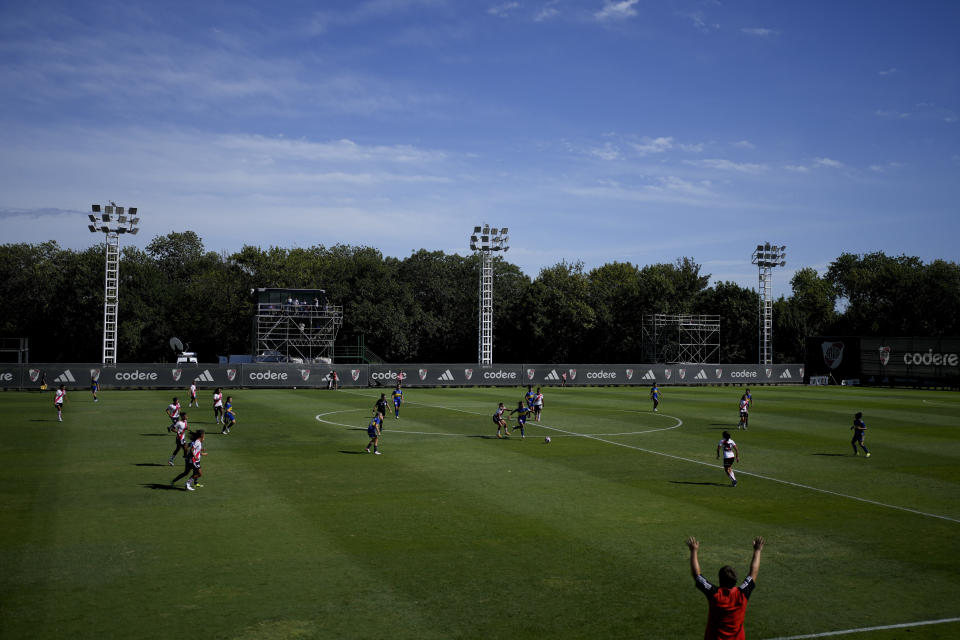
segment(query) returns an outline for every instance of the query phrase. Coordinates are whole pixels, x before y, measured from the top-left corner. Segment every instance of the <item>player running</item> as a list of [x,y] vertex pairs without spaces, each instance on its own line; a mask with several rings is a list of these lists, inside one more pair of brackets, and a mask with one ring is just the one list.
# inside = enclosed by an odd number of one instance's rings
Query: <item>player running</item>
[[367,427],[367,433],[370,438],[370,440],[365,450],[366,452],[370,453],[370,447],[373,446],[373,453],[377,455],[382,455],[378,448],[381,431],[381,427],[383,419],[383,415],[379,413],[376,413]]
[[748,423],[749,401],[745,393],[743,394],[739,402],[739,413],[740,419],[738,425],[738,429],[748,430]]
[[91,376],[91,391],[94,402],[98,402],[99,381],[97,377]]
[[403,392],[400,386],[400,383],[398,382],[395,389],[393,390],[392,395],[394,406],[395,419],[399,419],[399,414],[401,406],[403,402]]
[[198,409],[199,407],[199,402],[197,394],[197,389],[196,380],[194,380],[189,387],[190,401],[188,408],[192,408],[195,404]]
[[723,453],[723,465],[725,473],[731,478],[733,488],[737,486],[737,480],[732,467],[735,462],[739,462],[739,451],[737,446],[730,436],[729,432],[725,431],[722,433],[723,439],[718,443],[716,453],[718,460]]
[[854,434],[851,443],[854,455],[857,457],[858,453],[857,444],[861,447],[865,453],[865,457],[869,458],[871,454],[864,444],[864,433],[867,428],[862,419],[862,412],[856,412],[853,423],[850,429],[854,430]]
[[184,471],[171,481],[171,486],[174,486],[177,480],[192,473],[191,477],[186,482],[185,489],[192,492],[197,487],[204,486],[198,482],[202,475],[201,462],[201,456],[206,456],[207,452],[203,451],[203,441],[206,433],[201,429],[194,433],[190,444],[185,447],[184,451],[185,467]]
[[541,391],[540,387],[538,387],[534,401],[533,408],[535,416],[535,420],[538,422],[540,421],[543,404],[543,395]]
[[536,396],[532,389],[532,386],[528,386],[528,391],[524,394],[524,399],[528,407],[532,412]]
[[524,426],[532,410],[529,406],[525,406],[522,400],[518,401],[518,405],[517,409],[510,411],[510,416],[517,412],[517,426],[513,428],[513,430],[520,429],[521,433],[521,439],[525,438]]
[[657,412],[659,403],[660,393],[658,386],[656,382],[654,382],[650,390],[650,397],[653,402],[653,412]]
[[218,387],[213,394],[213,409],[214,411],[216,424],[221,424],[223,419],[223,398],[222,389]]
[[188,430],[187,419],[187,413],[183,412],[180,416],[179,420],[175,423],[175,448],[168,461],[168,466],[173,466],[176,454],[180,451],[185,451],[186,444],[185,441]]
[[181,406],[177,397],[173,397],[172,401],[168,406],[165,411],[172,423],[168,427],[168,432],[172,432],[175,430],[175,426],[180,414]]
[[235,410],[233,409],[232,400],[232,396],[228,396],[224,407],[223,426],[221,434],[229,434],[232,426],[235,426],[236,422]]
[[[503,437],[509,437],[509,431],[506,420],[504,419],[503,415],[505,411],[505,406],[503,402],[501,402],[492,417],[494,424],[497,425],[497,438],[499,439]],[[501,429],[503,432],[503,436],[501,436]]]
[[62,408],[64,403],[66,399],[66,394],[65,385],[61,384],[55,393],[54,406],[57,412],[58,417],[58,421],[62,422]]

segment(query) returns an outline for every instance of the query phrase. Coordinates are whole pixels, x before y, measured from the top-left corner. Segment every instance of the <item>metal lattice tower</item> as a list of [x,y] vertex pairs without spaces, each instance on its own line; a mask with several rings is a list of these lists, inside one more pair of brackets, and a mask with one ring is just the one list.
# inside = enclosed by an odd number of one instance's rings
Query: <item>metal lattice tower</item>
[[115,364],[117,359],[118,321],[119,295],[120,235],[128,233],[134,235],[138,233],[140,219],[137,215],[138,210],[135,206],[125,209],[111,201],[109,205],[94,204],[91,208],[93,213],[88,214],[89,221],[88,228],[91,233],[104,233],[106,242],[103,329],[102,364]]
[[759,351],[759,364],[773,364],[773,311],[772,272],[773,268],[785,266],[786,246],[772,245],[768,242],[762,245],[758,245],[752,256],[752,263],[758,266],[759,274],[759,294],[760,298],[758,315],[759,329],[758,347]]
[[647,362],[687,363],[705,364],[719,362],[720,338],[720,315],[669,314],[654,314],[643,316],[643,336],[644,356]]
[[478,350],[478,361],[481,366],[492,364],[493,321],[493,252],[508,250],[508,228],[497,229],[485,224],[481,226],[475,226],[473,234],[470,238],[470,249],[481,253],[479,289]]

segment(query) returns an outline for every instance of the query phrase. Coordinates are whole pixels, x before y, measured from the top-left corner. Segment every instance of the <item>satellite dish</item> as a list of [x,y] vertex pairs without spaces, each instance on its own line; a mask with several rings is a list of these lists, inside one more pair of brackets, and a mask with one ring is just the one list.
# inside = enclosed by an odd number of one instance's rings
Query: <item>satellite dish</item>
[[176,337],[172,337],[169,342],[170,347],[175,351],[180,352],[184,351],[184,346],[182,342]]

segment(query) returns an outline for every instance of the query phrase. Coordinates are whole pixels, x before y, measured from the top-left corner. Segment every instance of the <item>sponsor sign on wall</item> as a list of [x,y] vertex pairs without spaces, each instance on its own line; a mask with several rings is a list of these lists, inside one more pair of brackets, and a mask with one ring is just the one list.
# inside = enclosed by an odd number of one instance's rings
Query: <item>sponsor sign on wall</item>
[[21,384],[21,372],[22,368],[18,365],[0,365],[0,388],[6,389],[10,388],[11,389],[19,388]]
[[369,377],[371,386],[379,386],[393,388],[401,378],[403,387],[434,386],[515,386],[521,384],[520,365],[496,365],[485,367],[470,363],[447,364],[429,363],[430,364],[369,365]]
[[838,385],[842,379],[860,378],[861,356],[861,338],[848,336],[816,336],[807,338],[805,344],[805,362],[807,374],[817,376],[832,376]]
[[960,376],[960,338],[892,337],[894,338],[863,338],[861,344],[861,378],[873,378],[875,382],[894,381],[899,379],[919,382],[945,380],[957,380]]

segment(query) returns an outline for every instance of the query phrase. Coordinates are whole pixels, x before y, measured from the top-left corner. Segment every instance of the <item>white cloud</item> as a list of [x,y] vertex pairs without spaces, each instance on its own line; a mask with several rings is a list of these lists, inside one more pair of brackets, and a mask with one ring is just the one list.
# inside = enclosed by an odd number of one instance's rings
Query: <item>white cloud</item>
[[642,143],[632,143],[631,145],[634,150],[641,155],[647,155],[657,153],[661,153],[670,149],[673,147],[673,137],[659,137],[654,139],[645,138]]
[[780,31],[768,28],[741,28],[740,31],[745,34],[760,37],[774,37],[780,34]]
[[756,148],[754,144],[747,140],[741,140],[734,143],[733,144],[734,147],[745,149],[751,149],[751,150]]
[[690,163],[705,168],[716,169],[726,171],[732,171],[749,174],[760,174],[768,169],[767,165],[754,163],[738,163],[725,159],[706,159]]
[[546,21],[557,17],[560,13],[556,6],[560,0],[551,0],[544,5],[535,15],[534,20],[538,22]]
[[797,173],[807,173],[811,170],[808,167],[800,165],[784,165],[785,170]]
[[507,18],[513,10],[518,9],[520,6],[519,2],[507,2],[491,7],[487,11],[487,13],[496,17],[503,18]]
[[886,70],[882,70],[878,72],[878,75],[883,76],[892,75],[898,70],[894,67],[892,67]]
[[874,164],[869,167],[870,170],[879,173],[883,173],[887,171],[894,170],[905,166],[901,163],[893,161],[882,164]]
[[588,154],[603,160],[615,160],[620,158],[620,151],[614,144],[607,142],[601,147],[593,148],[588,150]]
[[705,18],[702,12],[696,12],[688,15],[696,29],[702,32],[707,33],[713,30],[718,30],[721,26],[717,23],[708,23]]
[[617,2],[613,2],[606,0],[604,8],[594,14],[595,19],[603,21],[606,20],[621,20],[636,16],[637,13],[634,7],[640,0],[624,0]]
[[901,112],[893,110],[877,110],[874,112],[877,117],[887,118],[904,119],[910,117],[911,114],[908,112]]
[[814,160],[814,166],[819,166],[833,168],[843,168],[845,165],[841,162],[830,158],[824,157],[819,157]]
[[704,143],[696,143],[694,144],[678,144],[679,148],[684,151],[694,153],[701,153],[704,148]]

